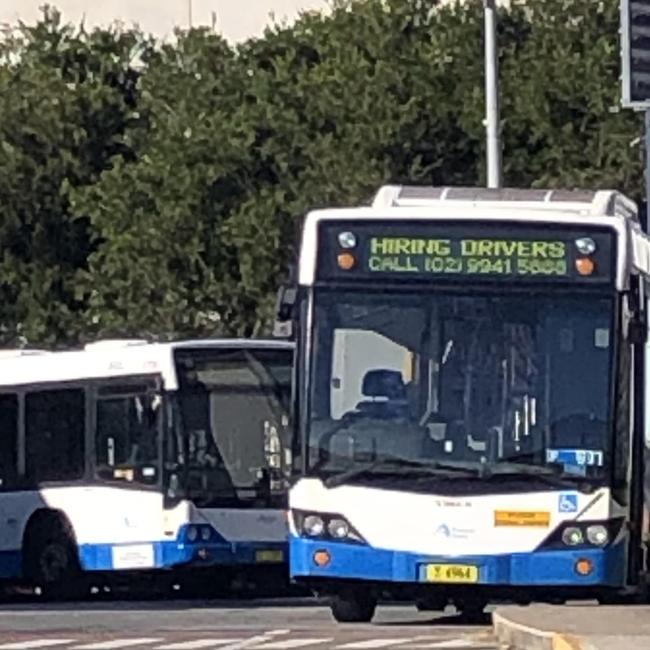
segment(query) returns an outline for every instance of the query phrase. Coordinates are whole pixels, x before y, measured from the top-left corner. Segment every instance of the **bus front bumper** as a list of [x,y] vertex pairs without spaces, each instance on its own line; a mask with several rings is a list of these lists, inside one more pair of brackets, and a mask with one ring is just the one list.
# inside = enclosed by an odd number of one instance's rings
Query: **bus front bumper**
[[[314,582],[345,579],[387,583],[444,584],[448,587],[478,585],[548,587],[624,587],[626,580],[626,544],[621,543],[602,549],[554,550],[507,554],[452,557],[444,556],[428,556],[414,553],[381,549],[359,544],[342,543],[293,537],[290,542],[290,572],[292,579]],[[449,565],[471,568],[471,577],[457,573],[458,580],[436,579],[436,569]]]

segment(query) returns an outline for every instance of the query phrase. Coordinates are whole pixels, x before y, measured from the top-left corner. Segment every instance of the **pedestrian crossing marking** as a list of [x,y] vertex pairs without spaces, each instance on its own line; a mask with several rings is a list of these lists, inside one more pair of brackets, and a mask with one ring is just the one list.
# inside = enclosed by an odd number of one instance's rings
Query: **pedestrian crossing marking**
[[294,639],[289,639],[281,641],[274,641],[260,645],[254,647],[257,650],[286,650],[294,648],[298,648],[329,642],[333,640],[330,638],[296,638]]
[[124,639],[116,639],[75,646],[74,646],[72,650],[121,650],[124,648],[128,648],[141,645],[148,645],[164,641],[164,639],[158,638],[126,638]]
[[465,639],[452,639],[454,640],[433,641],[430,643],[425,643],[421,642],[416,644],[410,644],[405,646],[401,646],[402,650],[479,650],[487,648],[483,645],[479,646],[473,641]]
[[340,650],[347,649],[351,650],[356,649],[363,649],[386,648],[398,646],[413,640],[413,637],[407,638],[377,639],[372,639],[356,642],[352,642],[337,646]]
[[220,639],[215,638],[211,639],[200,639],[178,642],[158,646],[153,650],[201,650],[205,648],[211,648],[215,646],[230,644],[243,641],[243,638],[222,638]]
[[58,646],[68,645],[76,641],[73,639],[37,639],[28,641],[0,644],[0,650],[37,650],[43,648],[52,648]]
[[220,647],[220,650],[236,650],[253,648],[257,648],[262,643],[269,642],[274,636],[278,636],[284,632],[280,631],[272,631],[272,632],[243,639],[240,641],[236,642]]
[[322,636],[280,638],[291,633],[291,630],[274,630],[249,637],[218,637],[183,639],[176,635],[167,641],[163,638],[144,637],[140,638],[113,638],[92,642],[85,642],[81,639],[39,638],[0,644],[0,650],[182,650],[296,650],[304,648],[308,650],[320,650],[325,647],[340,650],[377,650],[388,648],[399,650],[496,650],[498,645],[485,639],[457,638],[442,639],[438,636],[419,636],[394,638],[378,637],[355,640]]

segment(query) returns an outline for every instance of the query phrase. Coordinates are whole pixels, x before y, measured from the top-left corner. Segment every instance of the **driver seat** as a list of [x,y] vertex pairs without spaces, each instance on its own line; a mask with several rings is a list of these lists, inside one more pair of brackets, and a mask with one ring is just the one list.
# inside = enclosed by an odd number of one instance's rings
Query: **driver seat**
[[362,385],[362,394],[366,398],[356,405],[356,412],[364,416],[380,419],[392,419],[408,417],[408,403],[405,383],[402,378],[401,372],[387,369],[368,370],[364,377]]

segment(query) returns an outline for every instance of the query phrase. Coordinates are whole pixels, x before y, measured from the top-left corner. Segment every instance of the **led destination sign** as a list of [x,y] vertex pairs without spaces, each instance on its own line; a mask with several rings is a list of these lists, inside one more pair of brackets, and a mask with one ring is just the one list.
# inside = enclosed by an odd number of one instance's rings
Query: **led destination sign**
[[550,280],[595,283],[612,282],[613,276],[614,234],[607,229],[590,227],[583,228],[545,225],[446,223],[403,222],[399,224],[380,222],[327,222],[321,223],[318,272],[320,278],[370,279],[391,278],[398,280],[415,280],[470,277],[492,281],[499,280],[543,281]]
[[368,243],[369,253],[366,257],[367,270],[374,272],[403,273],[418,273],[487,275],[535,275],[568,277],[573,256],[569,243],[559,240],[528,240],[484,239],[463,238],[459,239],[434,239],[406,237],[371,237]]

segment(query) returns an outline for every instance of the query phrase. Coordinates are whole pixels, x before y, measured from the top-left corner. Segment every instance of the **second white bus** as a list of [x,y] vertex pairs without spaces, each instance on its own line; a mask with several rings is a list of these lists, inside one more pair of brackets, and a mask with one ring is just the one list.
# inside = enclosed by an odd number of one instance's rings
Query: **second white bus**
[[150,343],[138,341],[104,341],[70,352],[0,351],[0,579],[25,580],[55,594],[67,593],[85,583],[81,576],[130,572],[199,570],[214,566],[247,569],[264,567],[282,575],[286,572],[286,479],[290,458],[288,426],[293,358],[293,344],[275,341],[225,339],[174,343]]

